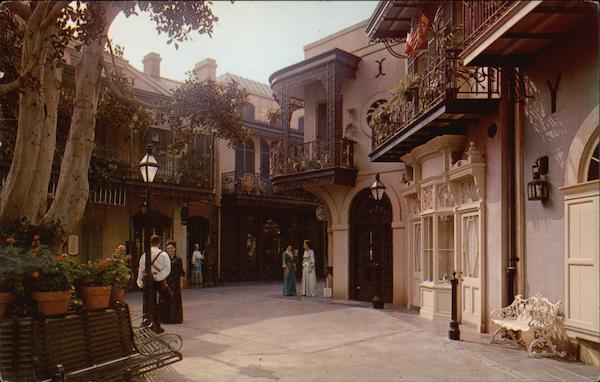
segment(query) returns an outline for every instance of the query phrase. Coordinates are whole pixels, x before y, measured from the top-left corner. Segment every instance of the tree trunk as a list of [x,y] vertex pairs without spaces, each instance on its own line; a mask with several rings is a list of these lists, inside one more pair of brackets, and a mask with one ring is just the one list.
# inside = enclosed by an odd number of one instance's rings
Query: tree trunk
[[[28,205],[32,200],[29,190],[37,173],[37,159],[39,155],[42,132],[46,123],[46,118],[43,87],[47,54],[50,46],[48,33],[40,28],[46,9],[34,13],[27,23],[23,40],[21,63],[21,71],[25,71],[34,64],[35,66],[31,73],[32,83],[25,86],[20,96],[19,105],[18,128],[12,163],[0,197],[0,220],[9,221],[23,218],[30,223],[35,223],[37,211],[33,211]],[[48,8],[48,4],[41,3],[37,6]]]
[[63,158],[57,187],[53,203],[43,219],[45,223],[60,223],[66,235],[74,232],[84,214],[89,194],[89,187],[88,172],[94,141],[96,121],[96,113],[99,99],[103,54],[108,29],[119,11],[115,8],[108,5],[105,8],[105,28],[102,34],[83,47],[81,59],[77,65],[75,76],[75,92],[74,105],[69,134]]
[[75,83],[76,89],[73,112],[68,138],[63,158],[54,200],[43,220],[48,223],[55,222],[60,223],[67,234],[73,231],[83,215],[87,201],[89,192],[88,169],[94,142],[95,117],[100,90],[102,49],[104,40],[93,41],[83,48],[81,59],[77,65],[75,76]]
[[56,144],[57,119],[62,77],[62,66],[59,61],[47,66],[44,75],[44,82],[43,86],[45,106],[45,120],[39,146],[37,162],[35,174],[29,189],[28,195],[30,202],[25,204],[23,212],[25,216],[35,218],[34,222],[39,222],[47,210],[47,205],[48,189],[51,178],[53,162]]

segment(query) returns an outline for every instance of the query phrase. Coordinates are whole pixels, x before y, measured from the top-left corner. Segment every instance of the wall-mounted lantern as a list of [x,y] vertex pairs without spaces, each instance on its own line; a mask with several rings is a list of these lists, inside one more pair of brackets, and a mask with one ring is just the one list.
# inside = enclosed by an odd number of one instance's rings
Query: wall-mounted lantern
[[548,156],[545,156],[538,158],[532,166],[533,180],[527,184],[528,194],[528,200],[539,200],[544,202],[548,199],[549,191],[549,184],[544,180],[545,176],[548,172]]
[[188,202],[184,202],[182,207],[181,208],[180,212],[181,224],[183,225],[187,225],[189,214]]

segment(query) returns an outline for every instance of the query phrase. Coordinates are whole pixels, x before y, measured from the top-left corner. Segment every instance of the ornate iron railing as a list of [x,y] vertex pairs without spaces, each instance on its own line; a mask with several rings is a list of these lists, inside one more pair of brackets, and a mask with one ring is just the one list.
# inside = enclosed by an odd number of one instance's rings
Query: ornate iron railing
[[500,82],[496,69],[487,67],[465,67],[461,65],[458,56],[459,50],[449,49],[439,53],[430,53],[429,64],[426,71],[418,74],[419,81],[416,88],[408,93],[405,101],[393,106],[391,112],[390,123],[373,126],[372,149],[379,147],[395,134],[405,129],[421,117],[439,105],[445,100],[474,99],[490,99],[499,97]]
[[520,3],[519,1],[509,0],[463,0],[464,24],[464,46],[466,47],[470,44],[485,31],[510,8],[514,5]]
[[[355,141],[343,138],[341,140],[332,142],[317,140],[296,145],[289,146],[286,156],[284,147],[276,147],[271,152],[271,177],[331,168],[346,168],[355,169],[354,156]],[[338,163],[334,163],[334,152],[339,159]]]
[[[179,157],[172,156],[165,154],[157,154],[156,157],[161,167],[154,182],[169,183],[197,187],[207,189],[212,189],[213,167],[212,155],[191,151]],[[90,166],[90,177],[100,181],[106,180],[109,178],[140,179],[139,169],[138,165],[142,155],[135,156],[131,151],[110,149],[105,147],[98,147],[94,149]]]
[[272,195],[272,187],[270,178],[262,176],[261,174],[255,173],[249,173],[241,174],[235,171],[223,173],[221,177],[222,193],[225,194],[233,194],[252,195],[259,196]]

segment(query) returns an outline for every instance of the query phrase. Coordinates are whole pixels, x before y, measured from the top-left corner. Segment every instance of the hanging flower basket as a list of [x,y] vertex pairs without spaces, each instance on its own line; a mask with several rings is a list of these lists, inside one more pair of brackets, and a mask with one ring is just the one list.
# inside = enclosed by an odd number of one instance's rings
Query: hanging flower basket
[[81,288],[81,295],[84,307],[87,310],[97,310],[104,309],[108,308],[110,299],[112,286],[90,286]]
[[0,292],[0,319],[5,318],[6,316],[8,306],[11,304],[14,298],[13,294],[9,292]]
[[63,291],[34,291],[31,293],[32,297],[36,302],[38,311],[48,316],[64,315],[68,309],[68,303],[71,297],[71,290],[67,290]]

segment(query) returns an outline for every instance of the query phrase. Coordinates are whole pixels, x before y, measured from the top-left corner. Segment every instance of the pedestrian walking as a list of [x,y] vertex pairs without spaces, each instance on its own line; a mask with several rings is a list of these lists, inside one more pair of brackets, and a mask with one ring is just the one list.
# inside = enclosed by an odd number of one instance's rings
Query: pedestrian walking
[[295,253],[292,243],[288,243],[286,250],[282,255],[282,268],[284,272],[283,293],[284,296],[292,296],[296,295],[296,257],[297,253]]
[[[160,325],[160,316],[159,312],[160,308],[157,301],[157,296],[160,295],[163,301],[168,301],[171,294],[166,279],[170,273],[171,269],[171,262],[168,254],[160,249],[161,240],[159,236],[153,235],[150,240],[151,248],[150,254],[151,258],[151,272],[153,280],[152,291],[152,298],[155,306],[152,312],[148,312],[149,307],[144,305],[143,309],[146,316],[142,325],[150,326],[153,331],[157,333],[165,332]],[[137,284],[140,288],[144,288],[144,278],[146,271],[145,266],[146,260],[146,252],[140,257],[138,271]]]
[[161,317],[161,322],[169,324],[179,324],[183,323],[182,292],[185,276],[185,272],[183,268],[183,263],[181,258],[176,251],[177,249],[176,242],[171,240],[167,242],[166,251],[170,258],[171,264],[171,271],[166,280],[172,293],[170,299],[165,300],[160,296],[159,302]]
[[304,240],[303,245],[304,251],[302,263],[303,271],[302,275],[301,290],[301,296],[308,296],[312,297],[317,296],[316,287],[315,257],[314,252],[311,248],[309,240]]
[[192,255],[192,262],[194,269],[192,273],[191,283],[195,285],[202,285],[203,281],[202,272],[202,263],[205,258],[205,250],[201,251],[199,244],[194,244],[194,251]]

